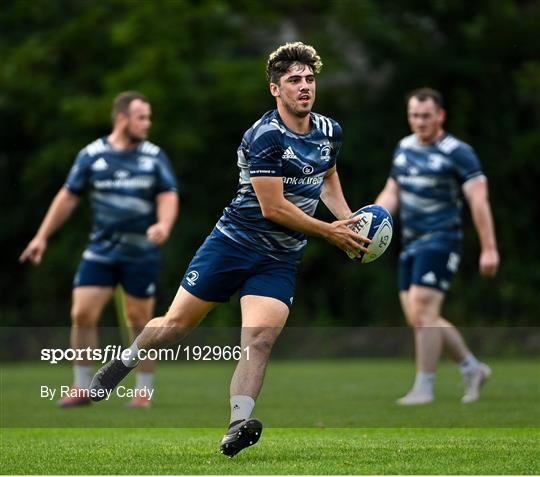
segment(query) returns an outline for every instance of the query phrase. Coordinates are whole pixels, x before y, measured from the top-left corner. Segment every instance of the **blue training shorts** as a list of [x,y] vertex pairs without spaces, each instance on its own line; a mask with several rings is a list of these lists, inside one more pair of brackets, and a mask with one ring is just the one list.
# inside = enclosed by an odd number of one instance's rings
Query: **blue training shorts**
[[137,298],[150,298],[154,296],[159,275],[160,267],[159,260],[149,260],[134,262],[105,263],[83,259],[80,263],[74,279],[73,286],[75,288],[85,286],[114,287],[118,284],[121,284],[126,293]]
[[456,250],[427,250],[412,254],[402,253],[399,260],[399,285],[400,291],[408,290],[411,285],[419,285],[437,289],[443,292],[448,291],[451,279],[458,269],[461,256]]
[[238,290],[241,297],[247,295],[252,295],[276,298],[286,304],[290,310],[292,306],[296,282],[297,265],[287,262],[278,260],[249,249],[230,239],[215,229],[206,239],[193,258],[181,282],[182,287],[200,299],[211,302],[226,302]]

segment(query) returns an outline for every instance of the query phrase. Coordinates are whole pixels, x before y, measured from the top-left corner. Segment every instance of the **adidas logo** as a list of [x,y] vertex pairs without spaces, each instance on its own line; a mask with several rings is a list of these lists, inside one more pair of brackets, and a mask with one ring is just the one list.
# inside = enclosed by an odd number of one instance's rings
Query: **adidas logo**
[[91,169],[94,171],[100,171],[108,169],[108,165],[106,161],[103,157],[101,157],[98,159],[92,164]]
[[282,159],[298,159],[298,158],[293,150],[291,146],[289,146],[285,151],[282,156]]
[[433,271],[429,271],[431,272],[428,272],[421,277],[421,281],[424,283],[430,284],[433,285],[437,283],[437,278],[434,272]]

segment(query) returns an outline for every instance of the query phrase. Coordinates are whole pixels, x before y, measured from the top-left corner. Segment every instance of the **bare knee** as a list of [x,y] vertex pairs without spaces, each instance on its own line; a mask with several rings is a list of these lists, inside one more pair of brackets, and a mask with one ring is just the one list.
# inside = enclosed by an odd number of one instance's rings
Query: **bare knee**
[[437,322],[440,314],[440,306],[442,302],[437,292],[430,290],[415,290],[410,296],[407,317],[407,321],[409,325],[415,328],[424,328],[437,326]]
[[201,318],[192,316],[182,310],[170,308],[163,317],[154,318],[153,320],[149,321],[148,326],[154,328],[158,328],[161,330],[160,334],[166,337],[165,341],[170,342],[178,342],[185,338],[200,322]]
[[400,299],[402,310],[405,316],[406,322],[409,327],[416,328],[418,324],[416,317],[414,313],[411,305],[410,292],[408,291],[401,291],[400,294]]
[[430,328],[436,326],[436,318],[429,314],[419,313],[412,316],[409,324],[412,327],[416,329],[425,328]]
[[136,330],[142,330],[146,325],[150,321],[151,317],[146,309],[138,307],[132,307],[126,309],[127,318],[132,328]]
[[112,288],[102,287],[84,286],[86,287],[77,287],[73,289],[72,295],[71,318],[73,326],[84,328],[90,328],[95,327],[106,303],[110,300],[112,293]]
[[428,309],[422,308],[418,308],[412,312],[408,322],[410,326],[416,329],[421,328],[428,328],[433,327],[437,325],[437,315],[432,314]]
[[415,316],[410,313],[406,313],[405,316],[407,325],[410,327],[415,328],[419,327],[419,323],[417,321]]
[[424,317],[424,308],[423,304],[421,300],[416,300],[414,296],[407,299],[406,306],[403,305],[403,310],[406,320],[408,326],[414,328],[419,328],[423,326],[425,322]]
[[408,318],[408,322],[411,327],[416,328],[421,328],[432,327],[436,325],[437,317],[436,313],[434,316],[430,311],[429,308],[420,305],[412,308],[410,316]]
[[191,330],[196,328],[209,311],[215,306],[215,303],[202,300],[192,295],[181,287],[180,287],[176,296],[164,317],[150,321],[149,326],[163,327],[170,329],[172,334],[178,335],[182,338]]
[[73,306],[71,310],[71,319],[72,325],[77,327],[84,328],[88,328],[95,327],[99,318],[97,314],[91,310],[78,306]]
[[145,327],[152,317],[154,304],[154,298],[140,298],[125,294],[125,309],[128,321],[133,329],[139,332]]
[[246,337],[245,328],[244,331],[244,338],[243,342],[244,346],[249,346],[250,354],[269,355],[280,331],[273,328],[263,328],[261,329],[250,329]]

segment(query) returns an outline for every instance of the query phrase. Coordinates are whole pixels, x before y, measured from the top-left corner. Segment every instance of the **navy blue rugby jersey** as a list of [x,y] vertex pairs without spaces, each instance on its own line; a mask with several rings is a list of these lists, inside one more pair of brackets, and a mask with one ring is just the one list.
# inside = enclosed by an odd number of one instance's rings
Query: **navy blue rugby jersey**
[[336,121],[312,112],[310,116],[312,126],[310,132],[304,135],[297,134],[289,130],[282,121],[276,109],[266,113],[245,133],[238,149],[239,182],[237,195],[226,209],[215,227],[222,233],[236,242],[280,260],[295,262],[299,261],[307,242],[306,236],[302,233],[291,230],[263,217],[260,205],[250,181],[251,177],[269,176],[283,178],[284,197],[307,214],[313,217],[320,198],[324,177],[328,170],[334,166],[341,146],[342,130]]
[[433,145],[422,146],[414,134],[403,138],[396,147],[390,176],[396,180],[400,188],[400,216],[402,231],[402,241],[405,251],[414,253],[419,249],[445,249],[459,247],[462,239],[461,223],[462,199],[462,187],[465,182],[483,176],[480,164],[474,151],[470,146],[447,133]]
[[85,259],[109,263],[115,260],[137,261],[151,258],[159,255],[159,248],[146,238],[146,229],[157,221],[155,195],[164,192],[177,192],[177,182],[166,154],[157,146],[147,141],[142,142],[136,149],[125,151],[114,150],[105,137],[96,140],[81,150],[72,166],[64,187],[71,192],[80,195],[88,190],[93,214],[93,226],[90,236],[90,241],[83,255]]

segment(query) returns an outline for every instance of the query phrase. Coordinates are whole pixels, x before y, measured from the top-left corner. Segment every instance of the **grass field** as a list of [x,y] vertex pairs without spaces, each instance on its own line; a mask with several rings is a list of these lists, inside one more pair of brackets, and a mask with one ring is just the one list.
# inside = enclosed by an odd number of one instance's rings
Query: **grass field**
[[57,386],[70,382],[70,369],[66,366],[10,364],[2,366],[1,393],[2,455],[0,470],[1,474],[540,474],[540,366],[535,360],[491,360],[494,375],[480,402],[465,406],[459,403],[461,391],[459,374],[453,365],[444,362],[438,374],[435,404],[404,409],[394,404],[394,400],[408,389],[414,373],[412,362],[395,360],[344,360],[340,361],[273,361],[269,368],[264,388],[254,413],[266,426],[260,443],[231,460],[219,455],[218,446],[228,418],[228,384],[234,363],[202,363],[160,364],[156,382],[155,408],[148,410],[125,409],[125,399],[115,398],[87,408],[66,410],[57,409],[52,402],[40,397],[40,385]]

